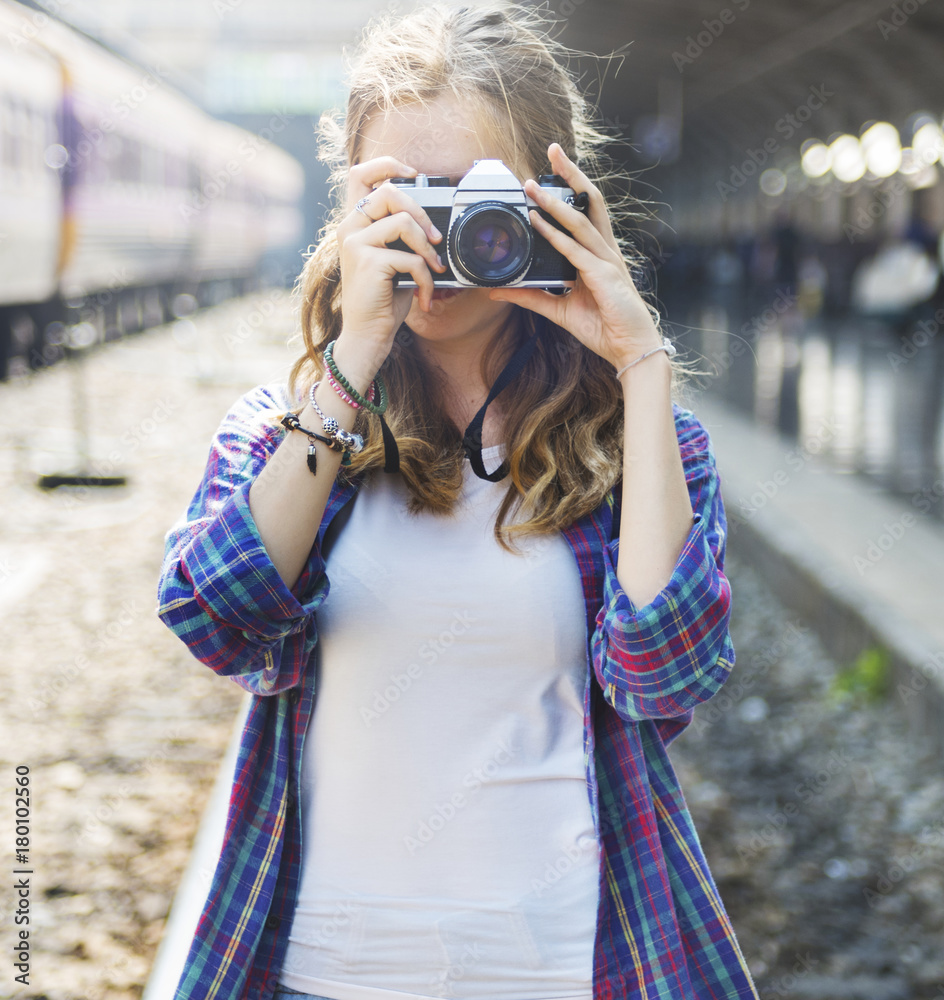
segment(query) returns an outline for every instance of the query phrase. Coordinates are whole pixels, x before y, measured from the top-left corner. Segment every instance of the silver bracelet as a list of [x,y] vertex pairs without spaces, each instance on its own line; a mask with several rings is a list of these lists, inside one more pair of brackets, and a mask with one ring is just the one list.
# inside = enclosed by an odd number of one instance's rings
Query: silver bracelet
[[625,366],[615,373],[615,378],[618,380],[623,373],[646,358],[660,351],[665,351],[670,358],[677,354],[677,350],[668,337],[663,337],[663,345],[644,353]]
[[361,435],[342,429],[335,418],[327,416],[322,410],[316,400],[315,393],[320,384],[320,381],[313,384],[309,393],[309,401],[322,422],[325,435],[330,438],[337,441],[348,451],[357,454],[363,449],[364,443]]

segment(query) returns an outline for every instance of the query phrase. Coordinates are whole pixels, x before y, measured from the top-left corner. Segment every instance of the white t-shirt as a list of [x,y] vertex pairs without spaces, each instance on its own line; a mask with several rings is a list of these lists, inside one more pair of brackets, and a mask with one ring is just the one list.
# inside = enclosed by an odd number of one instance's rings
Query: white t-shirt
[[[477,479],[466,460],[463,498],[456,516],[408,513],[402,477],[376,472],[364,486],[326,561],[330,590],[318,612],[317,697],[302,753],[302,881],[280,982],[298,990],[341,1000],[412,1000],[432,997],[501,1000],[590,1000],[601,859],[589,802],[583,755],[583,696],[588,666],[584,604],[579,572],[571,549],[560,534],[520,541],[523,556],[506,552],[493,537],[494,514],[507,486]],[[483,450],[486,467],[497,465],[499,447]]]

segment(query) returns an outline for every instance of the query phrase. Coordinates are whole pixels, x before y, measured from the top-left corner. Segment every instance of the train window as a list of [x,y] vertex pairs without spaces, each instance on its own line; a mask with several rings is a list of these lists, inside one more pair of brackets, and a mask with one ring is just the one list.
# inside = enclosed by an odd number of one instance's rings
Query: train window
[[4,149],[4,162],[9,171],[16,171],[18,159],[17,155],[16,112],[16,99],[10,96],[4,105],[4,113],[3,130],[5,138]]
[[21,166],[27,178],[31,178],[36,168],[35,153],[36,141],[34,129],[34,118],[30,107],[24,103],[21,112],[21,146],[20,150],[21,160]]
[[140,144],[141,158],[141,178],[144,184],[151,186],[161,186],[164,181],[164,154],[162,150],[148,144]]
[[125,138],[120,162],[119,175],[121,179],[128,183],[137,183],[141,180],[142,168],[142,151],[141,146],[135,139]]
[[26,113],[24,107],[20,101],[14,99],[11,103],[11,114],[8,133],[11,140],[11,155],[10,166],[15,172],[25,165],[26,158],[25,151],[25,135],[26,131],[25,124]]
[[107,133],[103,136],[99,146],[101,156],[103,160],[110,163],[117,162],[121,157],[124,143],[122,137],[116,133]]
[[167,186],[175,188],[187,188],[189,181],[189,168],[187,160],[183,157],[178,155],[168,155],[165,159],[165,175]]
[[121,179],[121,160],[124,145],[122,137],[113,132],[104,134],[99,142],[94,145],[91,155],[90,175],[97,183],[104,184]]
[[[48,114],[46,120],[46,125],[47,145],[58,144],[64,144],[63,138],[60,134],[56,117],[55,112],[51,110]],[[44,158],[45,156],[45,147],[44,149]]]
[[[9,103],[5,96],[0,96],[0,165],[6,168],[10,168],[11,164],[10,158],[11,154],[9,119],[10,121]],[[8,171],[4,170],[4,174]]]
[[28,160],[31,179],[37,179],[42,176],[38,168],[44,163],[44,152],[47,144],[45,115],[38,109],[33,107],[28,109]]
[[169,152],[165,152],[163,164],[164,164],[164,170],[163,183],[166,188],[173,188],[179,186],[178,180],[180,168],[180,161],[178,156]]
[[77,145],[82,162],[80,168],[82,174],[90,184],[99,185],[107,183],[110,176],[107,159],[103,147],[104,143],[93,145],[84,139]]

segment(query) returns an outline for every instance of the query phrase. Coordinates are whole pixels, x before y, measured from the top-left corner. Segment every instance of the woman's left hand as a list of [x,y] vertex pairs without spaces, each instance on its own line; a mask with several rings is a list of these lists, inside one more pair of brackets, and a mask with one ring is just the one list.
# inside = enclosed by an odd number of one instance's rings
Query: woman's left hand
[[531,226],[577,268],[577,280],[570,292],[559,296],[540,289],[510,287],[494,289],[489,296],[494,300],[511,302],[541,315],[567,330],[588,348],[620,368],[644,352],[661,345],[662,340],[650,312],[636,288],[616,241],[602,194],[566,155],[558,143],[549,145],[548,153],[552,169],[576,192],[587,192],[590,204],[586,215],[557,198],[551,197],[532,179],[525,182],[525,193],[569,231],[563,233],[547,222],[533,209],[530,213]]

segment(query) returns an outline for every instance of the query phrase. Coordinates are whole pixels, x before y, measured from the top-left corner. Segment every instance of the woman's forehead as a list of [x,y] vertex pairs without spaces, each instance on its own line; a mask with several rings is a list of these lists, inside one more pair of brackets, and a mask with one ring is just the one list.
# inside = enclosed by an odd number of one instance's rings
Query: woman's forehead
[[504,152],[481,123],[482,117],[471,104],[464,104],[451,97],[442,97],[426,104],[414,104],[398,107],[371,115],[361,130],[357,160],[362,161],[385,155],[393,156],[423,173],[449,176],[452,182],[457,182],[472,166],[475,160],[487,158],[504,159]]

